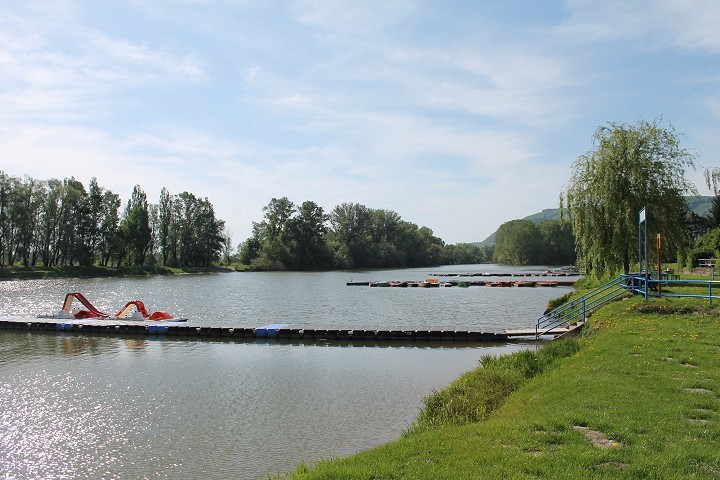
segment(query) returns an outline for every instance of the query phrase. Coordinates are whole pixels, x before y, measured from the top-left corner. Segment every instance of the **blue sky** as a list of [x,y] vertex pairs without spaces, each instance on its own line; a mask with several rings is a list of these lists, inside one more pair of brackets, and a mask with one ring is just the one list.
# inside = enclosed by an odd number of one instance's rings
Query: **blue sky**
[[[720,3],[713,0],[422,1],[367,0],[361,1],[167,0],[0,0],[0,169],[15,176],[29,175],[39,179],[74,177],[87,185],[92,177],[127,200],[136,183],[156,202],[161,188],[208,197],[238,243],[247,238],[270,198],[286,196],[297,204],[310,199],[328,210],[345,201],[398,212],[405,220],[429,227],[448,243],[481,241],[504,222],[556,206],[574,160],[590,148],[592,134],[599,125],[664,117],[683,135],[683,145],[696,154],[702,167],[720,166]],[[709,194],[699,169],[688,174],[702,194]]]

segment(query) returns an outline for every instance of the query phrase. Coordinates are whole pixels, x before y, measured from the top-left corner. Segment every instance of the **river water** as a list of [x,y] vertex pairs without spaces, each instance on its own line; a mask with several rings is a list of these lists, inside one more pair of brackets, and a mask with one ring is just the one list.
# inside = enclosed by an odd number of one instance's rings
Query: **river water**
[[[399,344],[357,344],[256,341],[212,341],[196,339],[155,339],[0,331],[0,478],[258,478],[290,470],[302,462],[348,455],[398,438],[412,422],[425,397],[477,365],[481,355],[506,353],[529,347],[529,343],[471,345],[414,343]],[[550,299],[565,294],[568,288],[377,288],[345,286],[351,280],[422,280],[437,272],[506,272],[534,270],[483,265],[387,271],[302,273],[234,273],[143,278],[0,281],[0,316],[29,317],[58,310],[67,291],[81,291],[103,311],[116,312],[129,300],[142,299],[150,310],[166,310],[200,325],[260,326],[271,323],[321,327],[465,327],[487,331],[531,327]]]

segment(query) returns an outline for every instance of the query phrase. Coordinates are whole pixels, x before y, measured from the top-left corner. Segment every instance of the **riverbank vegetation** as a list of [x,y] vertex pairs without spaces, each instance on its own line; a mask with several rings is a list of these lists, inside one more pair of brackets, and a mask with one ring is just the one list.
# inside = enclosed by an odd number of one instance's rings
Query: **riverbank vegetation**
[[[398,440],[345,459],[322,461],[311,469],[303,465],[287,477],[304,479],[437,478],[546,478],[550,479],[643,478],[717,478],[720,474],[720,363],[718,308],[691,300],[667,299],[646,301],[635,296],[606,306],[592,316],[576,346],[551,346],[546,356],[540,354],[545,349],[494,360],[483,359],[483,365],[427,399],[416,424]],[[488,390],[482,394],[475,393],[479,387]],[[501,392],[513,391],[506,398]],[[561,354],[550,353],[557,348]]]
[[87,266],[79,266],[59,265],[50,267],[41,266],[29,267],[23,267],[19,266],[11,268],[5,267],[0,269],[0,280],[19,280],[49,278],[94,278],[128,276],[170,275],[209,273],[221,273],[235,271],[231,268],[221,266],[172,268],[159,265],[149,266],[122,266],[105,267],[97,265]]
[[20,179],[0,172],[0,267],[4,267],[0,278],[34,278],[38,276],[85,276],[92,272],[96,276],[121,275],[131,271],[141,274],[171,272],[175,269],[213,269],[218,263],[235,264],[237,270],[310,270],[426,266],[444,264],[475,264],[491,262],[493,249],[469,244],[447,245],[429,229],[404,221],[396,212],[368,208],[359,204],[345,203],[337,206],[328,214],[314,202],[308,201],[296,206],[286,198],[274,199],[263,210],[264,220],[253,224],[253,235],[239,247],[237,256],[224,221],[216,218],[213,206],[207,198],[198,198],[188,192],[173,195],[164,187],[156,204],[150,203],[140,186],[136,185],[123,210],[120,197],[92,179],[87,187],[73,178],[42,181],[27,177]]
[[428,228],[403,220],[399,214],[390,210],[374,209],[355,203],[345,203],[338,205],[329,213],[311,200],[298,205],[285,197],[272,199],[263,209],[264,217],[260,222],[253,222],[253,235],[239,246],[239,259],[241,263],[262,270],[284,269],[299,270],[349,269],[358,268],[393,268],[416,267],[446,264],[473,264],[490,262],[492,255],[490,247],[481,248],[471,244],[447,245]]
[[[700,258],[714,258],[720,255],[720,200],[718,192],[720,169],[706,170],[708,186],[714,186],[716,197],[707,219],[689,210],[687,194],[697,190],[684,176],[684,168],[694,168],[695,156],[679,146],[680,137],[670,125],[664,128],[661,121],[647,122],[641,120],[637,125],[613,124],[596,129],[593,147],[575,161],[568,188],[562,194],[561,218],[537,223],[527,219],[507,221],[498,229],[494,245],[457,244],[448,245],[429,228],[404,220],[395,211],[370,208],[357,203],[341,203],[328,212],[311,200],[297,205],[285,197],[272,199],[263,209],[264,219],[253,223],[252,235],[235,249],[224,221],[216,218],[211,202],[185,191],[175,196],[163,187],[157,204],[151,204],[138,184],[121,213],[121,198],[92,179],[87,187],[73,178],[40,181],[27,177],[22,179],[0,172],[0,267],[68,266],[210,268],[219,262],[235,265],[238,270],[318,270],[368,268],[396,268],[483,263],[564,265],[577,263],[585,274],[601,277],[629,271],[637,251],[637,216],[640,208],[646,207],[651,239],[658,233],[663,233],[663,259],[691,266]],[[653,241],[650,246],[651,263],[659,257]]]
[[508,221],[501,225],[496,233],[496,241],[493,256],[494,263],[509,265],[574,265],[576,260],[575,247],[575,240],[572,230],[572,226],[566,221],[556,219],[537,222],[526,219]]
[[0,266],[44,267],[75,266],[127,267],[131,266],[148,267],[162,266],[180,268],[209,267],[219,259],[225,243],[224,221],[216,218],[212,204],[187,192],[174,196],[163,188],[158,204],[151,204],[139,185],[135,187],[121,215],[121,201],[118,195],[98,184],[96,178],[91,180],[87,189],[82,183],[71,177],[62,181],[55,179],[42,181],[27,177],[23,179],[9,176],[0,170]]

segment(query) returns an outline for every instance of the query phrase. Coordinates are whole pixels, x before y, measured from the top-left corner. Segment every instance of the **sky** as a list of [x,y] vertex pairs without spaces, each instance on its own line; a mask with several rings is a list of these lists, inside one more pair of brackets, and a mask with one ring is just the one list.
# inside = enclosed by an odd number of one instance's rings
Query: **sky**
[[482,241],[504,222],[558,206],[575,160],[592,148],[592,134],[602,125],[660,119],[682,135],[682,146],[697,156],[698,170],[686,172],[701,194],[710,195],[701,171],[720,165],[720,6],[716,0],[475,0],[471,1],[341,0],[0,0],[0,170],[10,175],[44,180],[74,177],[87,186],[91,178],[128,201],[134,185],[140,185],[151,203],[157,203],[161,188],[208,198],[237,244],[248,238],[271,198],[287,197],[297,205],[310,199],[329,212],[338,204],[352,202],[397,212],[404,220],[429,228],[447,243]]

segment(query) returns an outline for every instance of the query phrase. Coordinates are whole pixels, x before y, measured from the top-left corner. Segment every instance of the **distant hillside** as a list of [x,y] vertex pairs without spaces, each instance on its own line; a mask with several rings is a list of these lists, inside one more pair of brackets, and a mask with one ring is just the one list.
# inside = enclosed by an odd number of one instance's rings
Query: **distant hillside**
[[[712,196],[688,196],[686,199],[690,210],[703,218],[709,214],[713,198]],[[524,219],[539,222],[556,219],[560,217],[560,209],[545,209],[540,212],[533,214],[523,218]],[[496,232],[495,232],[481,242],[474,242],[474,244],[480,246],[486,245],[495,246]]]
[[560,215],[560,209],[545,209],[540,212],[523,218],[523,219],[539,222],[550,220],[559,219]]
[[690,210],[702,217],[706,217],[710,212],[711,207],[712,203],[714,197],[710,196],[691,196],[686,198]]

